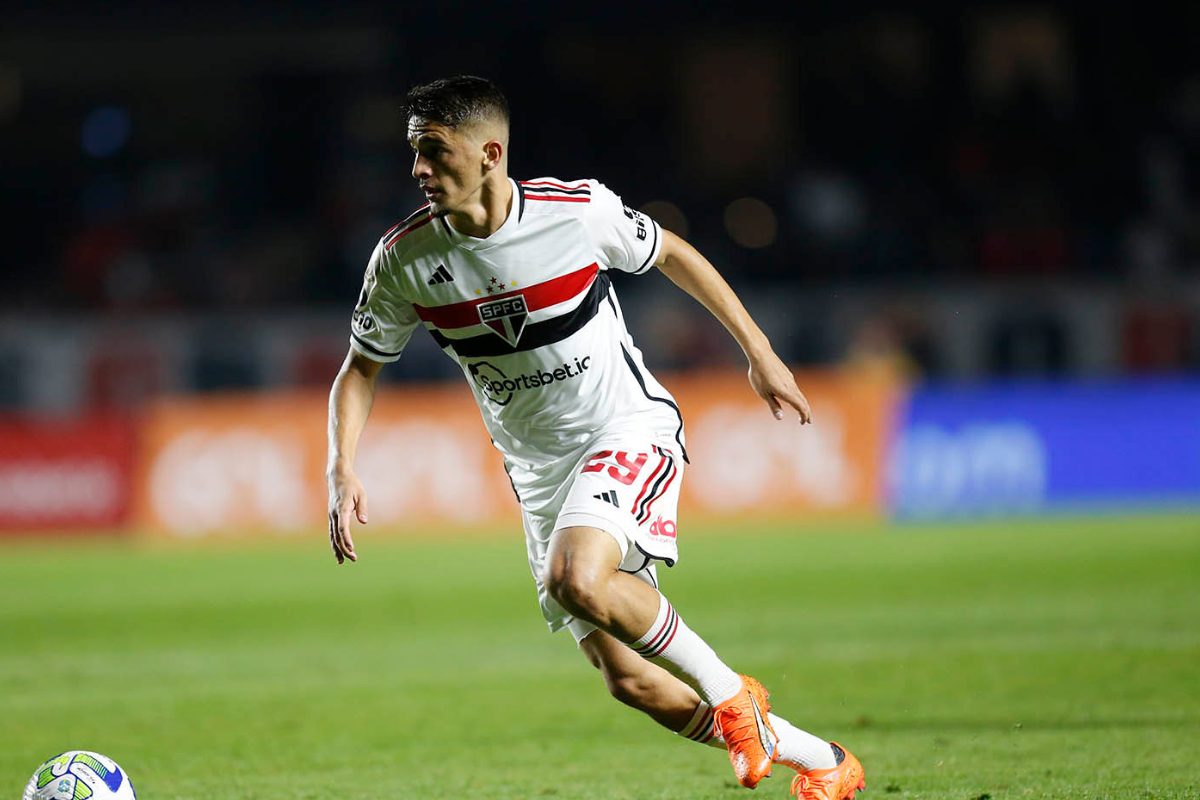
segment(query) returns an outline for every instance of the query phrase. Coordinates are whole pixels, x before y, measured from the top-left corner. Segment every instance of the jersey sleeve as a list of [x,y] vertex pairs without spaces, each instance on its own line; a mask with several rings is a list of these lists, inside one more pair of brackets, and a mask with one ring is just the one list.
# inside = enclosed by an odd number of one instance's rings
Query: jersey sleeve
[[597,181],[593,183],[591,197],[585,217],[585,223],[597,247],[601,266],[606,269],[615,269],[641,275],[653,266],[661,248],[662,232],[658,224],[648,216],[623,204],[619,196]]
[[350,344],[355,351],[372,360],[386,363],[396,361],[419,323],[419,319],[412,304],[403,298],[382,268],[382,245],[377,245],[366,270],[363,286],[352,316]]

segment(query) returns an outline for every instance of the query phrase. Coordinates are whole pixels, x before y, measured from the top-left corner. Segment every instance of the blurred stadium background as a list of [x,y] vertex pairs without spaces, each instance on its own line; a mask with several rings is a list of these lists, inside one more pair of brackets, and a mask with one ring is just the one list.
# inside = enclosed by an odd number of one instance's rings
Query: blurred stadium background
[[[1026,528],[1030,519],[1172,512],[1155,523],[1155,553],[1195,565],[1200,527],[1200,9],[969,4],[950,14],[879,3],[811,8],[667,2],[596,7],[549,3],[50,3],[10,3],[0,26],[0,223],[5,231],[0,308],[0,560],[36,594],[35,563],[88,539],[145,558],[144,540],[277,542],[282,533],[315,550],[323,549],[325,393],[347,349],[349,314],[377,236],[419,204],[396,106],[408,86],[452,73],[476,73],[497,81],[514,107],[510,170],[516,176],[596,177],[710,256],[800,376],[818,420],[808,429],[780,429],[745,388],[740,352],[704,310],[658,275],[618,283],[634,338],[683,407],[694,459],[680,514],[698,530],[739,532],[728,521],[766,520],[785,535],[808,530],[828,552],[853,553],[855,537],[915,531],[914,523],[952,521],[929,554],[955,551],[966,528],[994,538]],[[388,368],[358,464],[372,498],[373,538],[430,538],[450,529],[520,539],[515,503],[455,366],[418,333],[399,363]],[[1198,653],[1200,630],[1139,605],[1140,625],[1162,624],[1174,653]],[[23,593],[0,643],[11,652],[39,626],[38,604]],[[36,661],[9,662],[12,692],[46,693]],[[1080,557],[1088,521],[1041,557]],[[1197,607],[1196,587],[1160,597],[1173,615]],[[1096,541],[1120,560],[1130,554],[1109,531]],[[1175,724],[1197,726],[1194,697]],[[519,554],[506,567],[522,582]],[[867,609],[885,615],[885,594]]]
[[[696,245],[722,269],[790,363],[831,376],[848,398],[880,392],[847,372],[894,377],[897,389],[855,420],[841,399],[815,398],[828,424],[809,437],[754,443],[795,459],[794,486],[774,492],[776,511],[814,508],[925,515],[1036,510],[1059,503],[1195,500],[1200,494],[1200,434],[1195,377],[1200,360],[1200,75],[1194,57],[1197,11],[1137,14],[1049,7],[976,6],[950,16],[869,5],[789,13],[669,2],[597,11],[586,24],[553,3],[513,9],[448,2],[432,15],[386,4],[98,5],[49,3],[19,5],[0,33],[0,112],[6,264],[0,289],[0,391],[8,452],[0,466],[0,529],[75,526],[220,529],[247,481],[258,486],[258,523],[305,527],[321,517],[296,499],[320,492],[320,396],[345,352],[348,314],[377,235],[422,201],[412,185],[396,102],[410,84],[457,71],[489,75],[509,93],[514,111],[513,174],[597,177]],[[692,300],[658,277],[621,285],[635,335],[657,372],[740,370],[737,348]],[[415,417],[400,398],[395,417],[379,414],[379,430],[407,423],[445,467],[485,459],[460,413]],[[416,336],[401,365],[384,370],[388,386],[461,380],[428,339]],[[213,409],[237,392],[288,435]],[[713,425],[703,391],[685,401],[695,437]],[[170,522],[155,507],[154,492],[195,500]],[[426,491],[410,492],[429,517],[463,509],[452,499],[431,509]],[[499,494],[469,519],[503,514]],[[718,436],[721,453],[746,452],[746,445]],[[865,424],[870,440],[842,447]]]

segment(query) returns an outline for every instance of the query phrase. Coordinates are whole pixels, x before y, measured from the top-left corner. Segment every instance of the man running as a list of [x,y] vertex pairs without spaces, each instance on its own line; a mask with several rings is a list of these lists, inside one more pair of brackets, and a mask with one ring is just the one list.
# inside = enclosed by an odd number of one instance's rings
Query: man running
[[429,202],[383,234],[371,257],[353,319],[349,353],[332,387],[329,418],[329,535],[338,562],[357,559],[350,531],[350,517],[367,522],[366,492],[353,471],[354,455],[374,397],[375,379],[383,364],[397,360],[414,329],[422,325],[463,371],[521,504],[528,555],[543,615],[552,631],[567,628],[615,697],[689,739],[726,749],[740,784],[753,789],[777,762],[796,769],[792,793],[808,800],[844,800],[865,786],[861,764],[847,750],[794,727],[770,711],[767,692],[757,680],[734,672],[682,619],[658,588],[657,561],[672,567],[678,559],[676,509],[687,455],[680,411],[668,391],[647,371],[627,329],[608,274],[612,269],[641,275],[655,266],[720,320],[747,354],[750,385],[780,420],[789,405],[805,425],[811,418],[808,401],[731,289],[704,256],[594,180],[511,180],[508,175],[509,113],[505,96],[485,79],[461,75],[412,89],[402,109],[415,156],[412,173]]

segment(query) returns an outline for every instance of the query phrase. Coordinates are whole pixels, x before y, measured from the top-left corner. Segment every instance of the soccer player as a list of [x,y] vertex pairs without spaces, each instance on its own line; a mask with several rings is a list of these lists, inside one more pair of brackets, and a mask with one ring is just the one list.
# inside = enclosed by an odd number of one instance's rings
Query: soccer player
[[509,115],[506,98],[484,78],[459,76],[416,87],[406,97],[403,112],[414,157],[412,172],[428,202],[384,234],[372,253],[352,320],[349,353],[331,389],[328,435],[329,536],[337,562],[357,561],[349,521],[367,522],[367,493],[352,469],[356,450],[372,402],[376,377],[383,364],[397,360],[415,328],[422,326],[462,369],[520,502],[531,569],[543,614],[552,632],[567,628],[615,697],[688,739],[726,749],[739,782],[753,789],[777,762],[796,769],[791,792],[809,800],[844,800],[865,786],[861,763],[842,747],[800,730],[770,711],[767,693],[757,680],[737,674],[688,626],[658,588],[657,561],[672,567],[677,559],[676,507],[687,456],[680,411],[668,391],[647,371],[624,322],[608,273],[613,269],[641,275],[655,266],[720,320],[747,354],[750,385],[779,420],[786,404],[807,424],[811,418],[808,401],[731,289],[702,255],[653,220],[623,205],[619,197],[596,180],[511,180],[508,175]]

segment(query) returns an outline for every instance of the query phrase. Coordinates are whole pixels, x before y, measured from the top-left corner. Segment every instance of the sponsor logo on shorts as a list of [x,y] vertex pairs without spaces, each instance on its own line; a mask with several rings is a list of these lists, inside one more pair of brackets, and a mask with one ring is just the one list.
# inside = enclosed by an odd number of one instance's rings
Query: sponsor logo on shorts
[[541,389],[554,383],[569,380],[581,376],[590,366],[591,356],[586,356],[571,363],[564,362],[561,366],[549,371],[539,368],[536,372],[518,374],[510,378],[496,366],[486,361],[475,362],[468,365],[468,372],[488,400],[498,405],[507,405],[516,392]]
[[649,531],[652,536],[657,536],[673,539],[677,537],[677,532],[676,523],[671,520],[663,520],[660,514],[650,526]]

